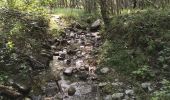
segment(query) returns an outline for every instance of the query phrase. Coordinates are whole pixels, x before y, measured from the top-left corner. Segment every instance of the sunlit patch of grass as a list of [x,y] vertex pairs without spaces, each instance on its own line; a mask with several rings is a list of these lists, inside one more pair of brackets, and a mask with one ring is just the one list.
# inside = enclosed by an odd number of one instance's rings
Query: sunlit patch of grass
[[60,16],[74,17],[78,17],[84,14],[84,10],[83,9],[79,9],[67,8],[55,8],[57,9],[53,9],[52,12],[53,14],[62,15]]
[[52,18],[50,18],[49,25],[50,30],[54,29],[58,29],[59,27],[55,20]]
[[140,12],[145,12],[149,9],[142,9],[144,10],[138,9],[123,9],[121,12],[122,15],[126,14],[130,14]]

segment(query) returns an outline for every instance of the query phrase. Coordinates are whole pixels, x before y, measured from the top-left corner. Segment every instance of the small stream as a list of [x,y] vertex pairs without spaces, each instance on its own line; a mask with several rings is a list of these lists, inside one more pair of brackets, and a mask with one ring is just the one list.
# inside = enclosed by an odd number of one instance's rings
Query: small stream
[[51,47],[51,51],[53,54],[53,59],[50,64],[50,70],[44,74],[47,79],[46,80],[43,87],[40,88],[43,90],[42,94],[44,95],[39,95],[34,97],[33,100],[99,100],[100,95],[97,81],[97,76],[95,73],[97,62],[96,60],[98,48],[101,42],[101,37],[99,33],[100,32],[91,32],[86,30],[70,28],[65,28],[65,33],[60,36],[59,38],[55,39],[55,41]]

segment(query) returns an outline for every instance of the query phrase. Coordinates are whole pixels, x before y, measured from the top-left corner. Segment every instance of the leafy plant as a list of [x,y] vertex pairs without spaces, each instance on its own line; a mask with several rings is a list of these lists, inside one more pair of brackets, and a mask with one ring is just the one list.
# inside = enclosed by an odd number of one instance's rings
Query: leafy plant
[[152,100],[168,100],[170,97],[170,81],[169,81],[165,79],[163,79],[161,83],[163,86],[159,91],[154,92],[153,97],[152,95]]
[[154,77],[154,73],[149,69],[149,66],[145,65],[143,66],[137,70],[132,72],[132,75],[135,79],[140,80],[149,80]]

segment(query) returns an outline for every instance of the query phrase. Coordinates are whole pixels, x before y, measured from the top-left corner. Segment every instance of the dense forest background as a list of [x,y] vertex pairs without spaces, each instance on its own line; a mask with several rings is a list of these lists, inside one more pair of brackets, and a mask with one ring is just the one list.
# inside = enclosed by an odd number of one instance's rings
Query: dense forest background
[[[169,100],[170,96],[170,53],[170,0],[0,0],[0,99],[5,100],[28,100],[24,98],[40,92],[39,87],[50,77],[50,79],[55,78],[56,80],[56,76],[48,76],[47,74],[42,74],[41,77],[35,77],[37,73],[43,72],[48,74],[50,61],[54,60],[52,50],[58,48],[51,44],[55,41],[56,43],[56,38],[59,39],[64,37],[65,29],[68,27],[75,32],[79,31],[86,32],[92,32],[97,30],[100,34],[100,39],[101,43],[98,48],[98,55],[95,59],[97,69],[94,73],[98,74],[99,79],[98,83],[108,82],[109,84],[102,85],[101,92],[102,96],[109,98],[108,95],[112,95],[113,99],[100,99],[103,100],[122,100],[128,95],[130,100],[132,96],[139,100]],[[136,92],[133,95],[124,93],[122,97],[120,94],[116,94],[120,88],[128,87],[126,85],[131,84],[134,90],[130,92]],[[126,84],[118,89],[110,84],[109,83],[115,81],[115,78],[117,78]],[[103,68],[108,68],[112,71],[101,74],[99,71]],[[16,84],[12,80],[19,80],[24,86]],[[52,18],[54,17],[60,20],[58,26]],[[30,94],[31,89],[37,92]],[[22,89],[26,84],[27,88]],[[13,87],[12,91],[10,87]],[[39,98],[34,100],[40,100]]]

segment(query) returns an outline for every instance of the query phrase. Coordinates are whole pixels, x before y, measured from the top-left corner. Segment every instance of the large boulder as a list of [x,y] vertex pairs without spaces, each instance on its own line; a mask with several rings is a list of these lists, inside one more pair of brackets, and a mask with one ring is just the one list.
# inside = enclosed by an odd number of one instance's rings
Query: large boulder
[[92,24],[90,28],[91,31],[97,31],[101,26],[101,20],[99,19],[94,22]]

